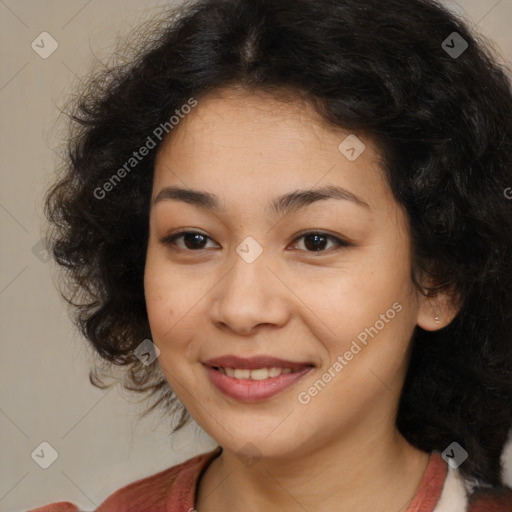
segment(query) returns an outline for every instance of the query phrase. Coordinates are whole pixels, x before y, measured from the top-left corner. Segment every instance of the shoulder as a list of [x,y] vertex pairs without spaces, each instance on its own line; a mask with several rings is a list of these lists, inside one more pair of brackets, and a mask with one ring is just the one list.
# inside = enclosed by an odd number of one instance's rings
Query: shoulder
[[44,506],[31,509],[26,512],[80,512],[78,508],[73,504],[68,502],[60,501],[62,502],[57,502],[49,504]]
[[[442,491],[433,508],[412,508],[411,511],[427,510],[437,512],[512,512],[512,489],[504,486],[498,487],[487,486],[477,481],[470,481],[463,477],[459,469],[455,469],[444,463],[439,454],[434,453],[433,461],[437,463],[435,472],[428,483],[435,488],[441,481]],[[426,504],[421,502],[422,507]],[[443,467],[447,468],[441,471]]]
[[[192,458],[182,463],[131,483],[118,490],[101,503],[95,512],[139,512],[143,510],[147,512],[166,512],[171,498],[173,504],[180,502],[187,505],[187,500],[193,500],[196,483],[202,471],[220,452],[222,448],[218,447],[211,451]],[[57,502],[33,509],[27,512],[80,512],[79,508],[68,502]]]
[[104,501],[98,508],[96,512],[139,512],[143,510],[147,512],[158,512],[167,510],[167,505],[172,497],[172,503],[184,502],[188,498],[193,499],[193,493],[197,481],[203,469],[221,451],[219,446],[215,450],[199,455],[184,462],[148,477],[134,482],[118,490]]
[[485,488],[475,491],[469,498],[468,512],[512,512],[512,489],[508,487],[498,487],[494,488]]

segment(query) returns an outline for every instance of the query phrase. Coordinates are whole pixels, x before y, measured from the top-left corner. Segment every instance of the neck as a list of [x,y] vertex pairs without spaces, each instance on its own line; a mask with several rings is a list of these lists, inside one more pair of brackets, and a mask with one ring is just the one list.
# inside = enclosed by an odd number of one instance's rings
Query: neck
[[235,453],[224,449],[220,456],[211,463],[200,482],[196,509],[200,512],[209,512],[214,510],[295,511],[313,510],[320,512],[347,510],[353,512],[405,510],[414,497],[427,467],[429,455],[411,446],[393,427],[388,437],[383,438],[380,432],[369,436],[366,429],[341,437],[337,443],[320,441],[311,450],[284,457],[263,457],[250,467],[244,464]]

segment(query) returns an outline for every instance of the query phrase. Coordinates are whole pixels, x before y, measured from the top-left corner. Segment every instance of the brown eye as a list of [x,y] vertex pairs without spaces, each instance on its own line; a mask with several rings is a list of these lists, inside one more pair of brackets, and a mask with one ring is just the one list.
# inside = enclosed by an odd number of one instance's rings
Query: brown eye
[[329,240],[328,238],[322,235],[315,234],[313,235],[308,235],[304,237],[305,246],[308,250],[317,251],[325,249],[325,246],[328,244]]
[[[164,238],[160,241],[165,245],[175,246],[181,249],[193,251],[197,251],[205,249],[205,245],[209,237],[199,232],[189,231],[191,232],[180,232]],[[183,245],[176,242],[181,239],[183,241]]]
[[328,234],[320,232],[311,232],[303,234],[299,237],[294,240],[295,245],[299,240],[304,239],[305,252],[327,252],[327,250],[333,247],[327,247],[330,242],[334,244],[334,247],[348,247],[352,245],[348,242]]
[[[297,245],[299,240],[304,240],[304,249],[299,249],[306,252],[313,252],[320,253],[330,251],[328,249],[348,247],[353,245],[351,243],[329,234],[320,232],[309,232],[301,235],[294,240],[294,245]],[[175,247],[182,250],[189,251],[200,251],[206,249],[206,245],[210,237],[202,233],[193,231],[183,231],[161,239],[162,244]],[[178,243],[179,239],[183,242]]]

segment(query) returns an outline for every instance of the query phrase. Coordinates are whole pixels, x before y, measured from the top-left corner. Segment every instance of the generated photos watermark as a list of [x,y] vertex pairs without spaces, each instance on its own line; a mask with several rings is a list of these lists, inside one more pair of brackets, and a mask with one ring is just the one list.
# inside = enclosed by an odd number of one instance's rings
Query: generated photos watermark
[[108,192],[112,191],[117,185],[125,177],[149,154],[150,150],[154,149],[157,145],[156,139],[160,142],[171,130],[175,128],[186,115],[190,113],[193,107],[197,106],[198,103],[196,99],[190,98],[187,102],[180,107],[180,109],[176,109],[174,114],[170,117],[168,121],[162,123],[153,130],[152,134],[148,136],[144,144],[138,150],[133,152],[132,156],[100,187],[95,188],[93,194],[96,199],[101,200],[105,198]]
[[468,453],[461,445],[456,442],[452,442],[442,453],[442,457],[448,464],[452,469],[456,469],[469,457]]
[[366,328],[358,334],[357,339],[354,339],[349,349],[343,355],[339,355],[332,365],[327,369],[317,381],[305,391],[300,392],[297,397],[301,404],[306,405],[311,402],[312,398],[316,396],[344,369],[355,356],[361,352],[368,342],[368,337],[374,338],[397,314],[402,311],[403,307],[399,302],[395,302],[386,312],[380,315],[379,319],[371,326]]

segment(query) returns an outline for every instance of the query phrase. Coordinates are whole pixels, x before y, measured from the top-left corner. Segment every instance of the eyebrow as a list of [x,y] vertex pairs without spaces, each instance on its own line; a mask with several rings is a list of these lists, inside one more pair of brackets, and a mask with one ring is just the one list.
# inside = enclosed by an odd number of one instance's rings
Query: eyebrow
[[[360,198],[351,192],[341,187],[329,185],[323,187],[312,189],[299,190],[279,196],[272,201],[269,206],[270,210],[277,214],[285,214],[302,208],[317,201],[331,199],[346,200],[370,210],[370,206]],[[217,197],[213,194],[203,191],[193,189],[171,186],[162,188],[153,201],[153,205],[165,200],[169,200],[182,201],[195,206],[220,212],[222,209]]]

